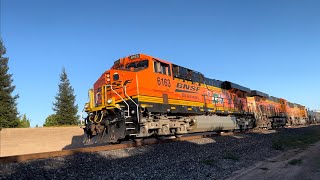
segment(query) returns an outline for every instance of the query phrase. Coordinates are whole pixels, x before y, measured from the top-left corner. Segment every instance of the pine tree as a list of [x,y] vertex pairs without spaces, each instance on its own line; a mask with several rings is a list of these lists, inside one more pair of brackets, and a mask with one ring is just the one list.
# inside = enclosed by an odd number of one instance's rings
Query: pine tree
[[19,125],[19,121],[17,109],[17,105],[16,101],[19,96],[17,95],[12,95],[13,92],[15,88],[16,87],[12,85],[13,80],[12,79],[12,74],[8,74],[9,66],[8,68],[8,63],[9,59],[7,57],[3,57],[4,54],[6,54],[6,49],[4,45],[3,44],[2,40],[0,40],[0,129],[3,128],[17,127]]
[[76,125],[79,118],[77,114],[78,105],[75,105],[75,100],[76,96],[74,94],[74,90],[70,84],[65,68],[63,68],[60,77],[59,91],[56,97],[55,96],[56,102],[52,104],[54,105],[53,109],[55,112],[55,117],[57,121],[57,125]]
[[56,115],[54,114],[50,114],[52,115],[49,115],[46,119],[44,124],[43,125],[44,127],[57,126],[58,126],[58,120]]
[[25,114],[21,117],[20,118],[18,127],[21,128],[30,128],[30,119],[27,118],[26,114]]

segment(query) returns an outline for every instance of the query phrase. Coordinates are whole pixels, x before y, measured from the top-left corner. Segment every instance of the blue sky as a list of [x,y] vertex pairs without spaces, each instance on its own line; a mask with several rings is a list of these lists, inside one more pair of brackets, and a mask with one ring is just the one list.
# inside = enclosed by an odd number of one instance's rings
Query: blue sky
[[189,0],[135,1],[71,0],[67,1],[59,0],[1,0],[1,36],[7,49],[6,56],[10,58],[9,64],[16,88],[16,92],[21,96],[18,100],[18,109],[21,114],[26,113],[31,120],[31,126],[42,125],[46,117],[52,113],[52,103],[58,91],[59,75],[63,66],[65,67],[72,85],[75,90],[80,112],[87,99],[87,91],[104,71],[110,67],[116,59],[133,54],[142,53],[154,56],[201,72],[208,77],[223,80],[228,80],[278,97],[282,97],[292,102],[300,103],[314,109],[320,109],[320,100],[319,96],[320,88],[320,1],[304,0],[297,1],[293,0],[228,0],[224,1],[212,0],[193,1]]

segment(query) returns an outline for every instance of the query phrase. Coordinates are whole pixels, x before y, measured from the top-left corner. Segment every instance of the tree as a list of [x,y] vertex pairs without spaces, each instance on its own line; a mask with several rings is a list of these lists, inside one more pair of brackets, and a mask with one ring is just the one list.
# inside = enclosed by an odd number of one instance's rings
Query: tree
[[43,125],[44,127],[57,126],[58,126],[58,120],[56,115],[54,114],[50,114],[52,115],[49,115],[46,119],[44,124]]
[[63,68],[60,77],[59,91],[56,97],[55,96],[56,102],[52,104],[54,105],[53,109],[55,112],[55,118],[57,122],[57,125],[76,125],[79,118],[77,115],[78,110],[78,105],[75,104],[75,100],[76,96],[74,94],[74,90],[70,84],[65,68]]
[[15,88],[16,87],[12,85],[13,80],[12,79],[12,74],[9,74],[8,71],[9,70],[8,63],[9,59],[7,57],[3,57],[4,54],[6,54],[6,49],[4,45],[3,44],[2,40],[0,40],[0,129],[3,128],[19,127],[19,121],[16,101],[19,96],[17,95],[12,95],[13,92]]
[[21,128],[30,128],[30,119],[27,118],[26,114],[25,114],[20,118],[18,127]]

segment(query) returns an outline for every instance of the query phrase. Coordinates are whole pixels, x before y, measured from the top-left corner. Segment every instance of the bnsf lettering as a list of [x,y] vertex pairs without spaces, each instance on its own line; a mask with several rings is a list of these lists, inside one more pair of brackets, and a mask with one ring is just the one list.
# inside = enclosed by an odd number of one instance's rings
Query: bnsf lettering
[[193,91],[199,91],[200,89],[200,87],[195,86],[191,85],[178,83],[177,86],[177,88],[188,90]]

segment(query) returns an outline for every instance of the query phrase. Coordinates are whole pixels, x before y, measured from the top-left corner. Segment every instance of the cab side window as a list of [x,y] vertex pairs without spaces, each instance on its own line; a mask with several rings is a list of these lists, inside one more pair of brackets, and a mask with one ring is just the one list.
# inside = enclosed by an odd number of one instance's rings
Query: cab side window
[[166,75],[171,76],[170,65],[159,61],[154,59],[154,72],[157,73],[163,74]]

